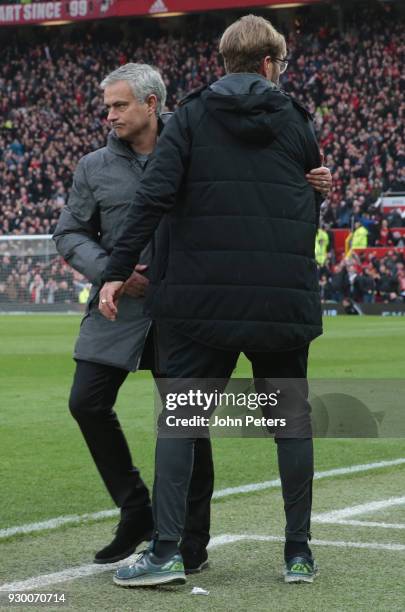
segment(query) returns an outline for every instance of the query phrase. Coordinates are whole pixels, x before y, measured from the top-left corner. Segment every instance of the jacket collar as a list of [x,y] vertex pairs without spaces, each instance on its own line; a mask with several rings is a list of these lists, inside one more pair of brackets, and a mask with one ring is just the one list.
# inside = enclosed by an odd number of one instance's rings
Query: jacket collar
[[114,130],[113,129],[108,133],[107,144],[107,148],[116,155],[118,155],[127,158],[133,158],[134,154],[130,146],[125,140],[119,139]]
[[[125,157],[130,159],[134,157],[134,153],[129,144],[125,141],[119,138],[118,137],[113,129],[108,133],[107,144],[107,148],[115,154],[121,156]],[[165,125],[173,114],[167,112],[160,115],[158,119],[158,135],[160,135]]]

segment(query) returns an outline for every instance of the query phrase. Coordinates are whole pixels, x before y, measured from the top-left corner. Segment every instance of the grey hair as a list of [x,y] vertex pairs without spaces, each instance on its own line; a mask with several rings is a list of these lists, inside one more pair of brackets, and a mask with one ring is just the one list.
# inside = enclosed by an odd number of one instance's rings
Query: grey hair
[[156,96],[157,100],[157,107],[156,112],[158,116],[162,113],[165,106],[167,93],[165,85],[161,76],[157,69],[147,64],[135,63],[127,63],[107,75],[99,85],[103,90],[108,86],[119,81],[124,81],[128,82],[136,99],[141,103],[145,102],[148,97],[152,94]]

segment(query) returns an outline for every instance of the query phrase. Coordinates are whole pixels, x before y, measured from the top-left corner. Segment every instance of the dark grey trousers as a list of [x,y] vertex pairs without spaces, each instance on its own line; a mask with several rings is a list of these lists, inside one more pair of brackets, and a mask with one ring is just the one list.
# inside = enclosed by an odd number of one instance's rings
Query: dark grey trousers
[[[189,489],[195,453],[196,437],[167,437],[167,429],[164,436],[158,436],[156,450],[155,481],[153,495],[153,507],[155,526],[155,538],[159,540],[179,541],[184,528],[186,513],[187,493]],[[307,541],[310,537],[310,522],[312,499],[313,461],[313,446],[310,434],[310,406],[304,399],[300,404],[297,420],[297,437],[276,437],[279,468],[286,519],[286,540],[291,541]],[[169,353],[167,388],[173,390],[170,380],[189,379],[229,379],[237,363],[239,352],[225,351],[202,345],[172,330]],[[257,378],[293,378],[306,381],[308,352],[308,346],[300,349],[283,353],[245,353],[252,364],[253,376]]]
[[[115,503],[121,510],[122,516],[135,514],[150,504],[149,491],[133,461],[126,439],[114,408],[118,392],[128,375],[127,371],[110,366],[78,360],[69,402],[71,412],[78,423],[95,463],[107,489]],[[213,490],[214,474],[210,440],[201,438],[196,444],[194,468],[190,486],[185,487],[189,493],[183,538],[185,542],[204,546],[208,544],[210,536],[210,503]]]

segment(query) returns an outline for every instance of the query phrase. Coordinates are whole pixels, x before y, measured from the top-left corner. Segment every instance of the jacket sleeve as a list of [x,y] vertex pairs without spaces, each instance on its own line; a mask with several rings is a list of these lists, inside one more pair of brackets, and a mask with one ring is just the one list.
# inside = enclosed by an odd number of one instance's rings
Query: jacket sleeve
[[[308,173],[312,170],[321,166],[321,157],[318,143],[312,118],[311,118],[306,111],[304,121],[301,128],[296,133],[297,138],[298,154],[299,158],[303,160],[305,173]],[[321,205],[325,198],[319,191],[313,189],[315,204],[315,221],[317,228],[319,225],[320,213]]]
[[58,252],[73,268],[81,273],[93,284],[101,285],[101,277],[108,259],[108,253],[99,245],[99,216],[97,204],[87,181],[85,161],[83,158],[79,163],[74,175],[73,184],[67,205],[63,209],[53,237]]
[[[308,152],[308,171],[317,168],[321,166],[321,158],[319,146],[316,135],[314,126],[312,118],[309,123]],[[320,212],[321,206],[325,198],[318,190],[314,190],[315,197],[316,217],[316,224],[319,228]]]
[[[319,146],[315,131],[312,115],[293,97],[289,95],[294,106],[305,119],[300,124],[300,128],[294,134],[293,139],[297,144],[298,148],[297,153],[298,158],[303,160],[305,173],[308,173],[312,170],[321,166],[321,158]],[[314,189],[315,207],[315,218],[316,226],[319,227],[320,211],[324,197],[321,193]]]
[[118,280],[123,281],[128,278],[139,259],[140,254],[151,239],[163,216],[173,210],[188,165],[191,142],[187,125],[187,111],[185,105],[175,113],[165,128],[140,183],[135,199],[130,207],[123,226],[123,230],[115,245],[107,266],[102,276],[103,282]]

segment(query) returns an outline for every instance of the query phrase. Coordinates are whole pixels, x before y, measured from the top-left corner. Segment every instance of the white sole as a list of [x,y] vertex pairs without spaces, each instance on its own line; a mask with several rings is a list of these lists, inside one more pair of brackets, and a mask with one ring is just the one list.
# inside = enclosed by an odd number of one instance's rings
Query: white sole
[[113,578],[113,582],[118,585],[124,587],[142,587],[163,585],[174,584],[186,584],[186,576],[182,573],[171,573],[170,575],[164,576],[141,576],[137,578],[125,580],[118,578],[115,575]]
[[285,575],[284,578],[284,582],[289,584],[296,583],[313,583],[314,579],[314,576],[310,577],[300,576],[291,576]]
[[314,569],[314,574],[311,576],[306,576],[305,574],[301,575],[288,575],[288,574],[285,569],[283,572],[284,576],[284,582],[292,584],[293,583],[313,583],[315,578],[319,573],[319,567],[316,565]]

